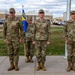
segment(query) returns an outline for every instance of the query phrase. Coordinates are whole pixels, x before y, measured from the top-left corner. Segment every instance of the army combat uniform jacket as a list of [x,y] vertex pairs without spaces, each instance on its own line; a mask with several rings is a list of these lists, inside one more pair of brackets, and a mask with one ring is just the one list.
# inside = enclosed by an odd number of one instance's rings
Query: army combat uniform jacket
[[26,33],[25,31],[25,36],[26,48],[26,56],[29,57],[29,56],[33,57],[34,53],[34,45],[32,43],[34,40],[34,24],[32,23],[33,24],[28,24],[27,31]]
[[7,45],[9,58],[11,63],[14,62],[12,61],[18,62],[19,58],[19,52],[18,54],[19,50],[19,43],[20,45],[19,40],[23,35],[23,26],[21,21],[16,17],[12,18],[9,16],[5,21],[3,28],[3,36],[4,34],[3,38],[6,39],[6,43]]
[[40,62],[45,63],[46,57],[46,53],[47,41],[50,41],[50,22],[44,19],[42,21],[39,19],[35,21],[35,33],[34,37],[35,35],[34,40],[37,42],[35,43],[36,53],[37,61]]
[[33,39],[37,40],[41,40],[50,41],[50,22],[48,22],[48,21],[44,19],[43,21],[39,21],[41,20],[39,19],[35,21],[35,38]]
[[68,56],[67,57],[68,61],[75,62],[75,21],[70,20],[68,21],[67,21],[64,27],[65,37],[65,38],[67,41]]
[[[8,40],[15,41],[19,41],[19,40],[23,35],[23,27],[22,23],[18,18],[18,17],[13,18],[15,19],[11,19],[11,17],[8,17],[5,21],[3,29],[3,33],[4,37],[3,38]],[[20,32],[19,33],[19,31],[20,31]]]

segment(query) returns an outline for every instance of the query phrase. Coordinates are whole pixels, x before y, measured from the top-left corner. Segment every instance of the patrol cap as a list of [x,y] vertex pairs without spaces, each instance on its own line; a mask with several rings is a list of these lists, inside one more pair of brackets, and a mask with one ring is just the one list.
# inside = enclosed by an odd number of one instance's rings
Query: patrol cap
[[71,13],[71,15],[75,14],[75,11],[71,11],[70,15]]
[[15,9],[14,8],[10,8],[9,11],[9,12],[13,12],[11,13],[15,12]]
[[44,13],[44,10],[42,9],[40,9],[38,13]]
[[32,20],[32,18],[33,17],[29,16],[28,15],[27,20]]

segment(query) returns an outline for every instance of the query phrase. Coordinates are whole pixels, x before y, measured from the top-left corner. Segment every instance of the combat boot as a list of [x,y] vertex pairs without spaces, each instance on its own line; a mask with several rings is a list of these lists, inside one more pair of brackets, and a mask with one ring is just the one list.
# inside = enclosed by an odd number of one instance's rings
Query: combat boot
[[67,72],[69,72],[71,70],[72,64],[69,60],[68,63]]
[[32,56],[30,56],[30,62],[33,63]]
[[41,63],[41,69],[44,71],[46,71],[46,68],[44,67],[44,63]]
[[29,55],[26,60],[26,63],[30,62],[29,57]]
[[72,67],[71,67],[74,72],[75,70],[74,63],[72,63]]
[[36,69],[38,72],[41,68],[41,64],[42,63],[38,62],[38,67]]
[[19,71],[18,62],[15,62],[15,71]]
[[14,63],[12,62],[10,62],[10,68],[9,66],[8,71],[10,71],[14,69],[15,69]]

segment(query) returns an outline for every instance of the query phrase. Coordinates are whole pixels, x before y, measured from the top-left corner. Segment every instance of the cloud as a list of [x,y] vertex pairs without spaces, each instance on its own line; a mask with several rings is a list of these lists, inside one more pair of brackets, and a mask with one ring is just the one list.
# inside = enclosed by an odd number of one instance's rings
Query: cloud
[[7,0],[0,0],[0,3],[3,3]]
[[8,4],[16,2],[16,0],[8,0],[10,1],[4,0],[0,0],[0,3],[5,3],[3,4],[8,3],[10,3]]
[[63,15],[63,13],[53,13],[53,18],[60,17],[64,16]]
[[4,0],[0,0],[0,8],[1,10],[5,9],[9,10],[8,9],[13,6],[13,4],[17,1],[15,0],[8,0],[10,1]]
[[[67,2],[67,0],[8,0],[10,1],[4,0],[0,0],[0,9],[7,9],[7,11],[10,7],[14,7],[16,10],[17,11],[21,11],[22,9],[22,5],[24,5],[25,12],[30,11],[35,11],[33,10],[38,11],[39,9],[43,9],[52,13],[53,13],[54,18],[55,17],[64,15],[63,14],[63,12],[66,12]],[[75,1],[75,0],[70,0],[72,1],[72,5],[71,10],[75,10],[75,3],[74,5]],[[57,16],[57,14],[58,14],[58,15]]]

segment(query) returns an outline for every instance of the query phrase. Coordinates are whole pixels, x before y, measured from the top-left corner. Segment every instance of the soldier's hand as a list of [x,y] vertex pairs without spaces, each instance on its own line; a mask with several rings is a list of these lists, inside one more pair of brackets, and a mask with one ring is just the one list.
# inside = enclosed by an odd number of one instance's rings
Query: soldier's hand
[[20,39],[19,41],[21,44],[22,40],[22,39]]
[[35,44],[35,41],[33,41],[32,44]]
[[47,41],[47,45],[51,44],[49,43],[51,42]]
[[6,39],[4,39],[5,44],[6,43]]
[[65,41],[68,45],[68,40],[66,40]]

